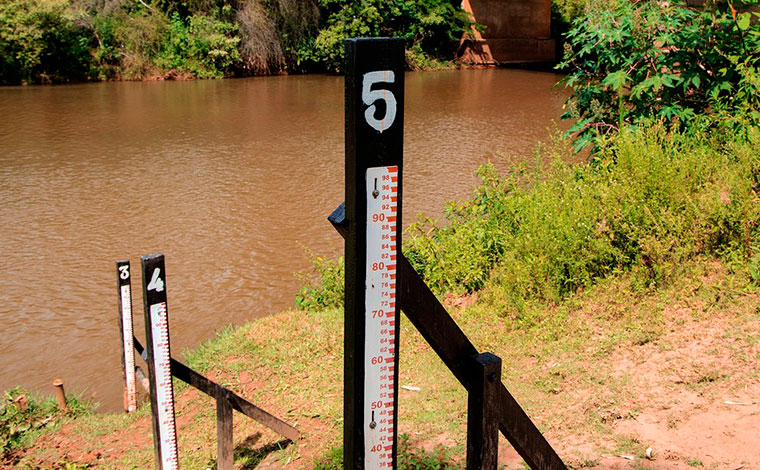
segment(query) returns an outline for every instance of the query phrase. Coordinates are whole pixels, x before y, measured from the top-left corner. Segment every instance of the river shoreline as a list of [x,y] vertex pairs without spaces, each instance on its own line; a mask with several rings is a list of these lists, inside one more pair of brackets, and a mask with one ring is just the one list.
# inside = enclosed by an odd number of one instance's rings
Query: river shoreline
[[[10,255],[0,261],[1,320],[8,330],[1,339],[0,390],[18,385],[46,393],[55,377],[65,380],[68,392],[93,396],[112,412],[121,406],[114,260],[128,258],[138,267],[140,255],[158,252],[166,254],[173,349],[179,356],[229,324],[240,325],[256,317],[291,308],[301,283],[292,273],[311,269],[304,247],[334,257],[343,245],[324,218],[343,199],[343,78],[313,74],[230,80],[199,80],[187,82],[112,82],[53,87],[13,87],[0,89],[0,114],[0,186],[0,234]],[[530,161],[537,141],[548,140],[567,94],[553,87],[558,75],[516,70],[465,70],[407,74],[406,100],[406,205],[411,223],[417,211],[438,218],[447,200],[466,198],[478,181],[472,170],[491,159],[503,168],[515,162]],[[144,332],[139,287],[133,287],[135,332]]]

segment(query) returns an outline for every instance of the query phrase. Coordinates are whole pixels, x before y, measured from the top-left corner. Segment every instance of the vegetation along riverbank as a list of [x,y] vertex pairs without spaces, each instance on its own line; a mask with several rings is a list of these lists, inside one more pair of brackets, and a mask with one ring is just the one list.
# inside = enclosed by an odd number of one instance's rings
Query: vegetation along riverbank
[[[412,70],[455,67],[460,39],[472,33],[473,17],[461,8],[460,2],[448,0],[169,0],[8,0],[0,3],[0,84],[57,83],[90,80],[144,80],[236,77],[285,73],[339,72],[343,58],[343,39],[350,37],[391,36],[405,38],[407,67]],[[571,20],[583,12],[584,2],[579,0],[553,0],[554,34],[563,32]]]
[[[624,2],[604,9],[592,9],[570,30],[564,65],[570,72],[564,82],[573,89],[566,116],[577,120],[569,135],[537,150],[534,163],[499,172],[490,164],[478,170],[482,180],[470,199],[449,203],[441,221],[422,217],[405,232],[404,252],[479,349],[502,357],[504,382],[572,468],[751,468],[760,466],[754,438],[760,430],[760,379],[760,218],[760,28],[756,16],[731,3],[688,9],[681,5]],[[243,418],[235,421],[236,465],[240,468],[340,468],[342,416],[342,261],[316,257],[314,274],[305,276],[296,309],[226,330],[185,356],[190,365],[298,426],[305,434],[299,443],[284,446],[273,433]],[[148,405],[132,415],[21,413],[11,398],[21,392],[13,391],[2,410],[4,444],[1,468],[152,468],[153,453]],[[403,321],[400,342],[400,398],[401,468],[459,468],[463,465],[466,412],[466,393],[407,321]],[[213,467],[215,448],[215,412],[211,400],[188,388],[178,387],[179,450],[183,468]],[[508,468],[522,468],[520,458],[502,441],[499,460]]]
[[0,3],[0,84],[37,83],[111,79],[134,80],[170,78],[210,78],[272,74],[287,72],[334,72],[339,70],[343,55],[343,38],[361,36],[397,36],[406,39],[408,65],[411,69],[444,66],[453,59],[460,39],[471,24],[468,14],[448,0],[401,1],[261,0],[218,1],[214,0],[10,0]]

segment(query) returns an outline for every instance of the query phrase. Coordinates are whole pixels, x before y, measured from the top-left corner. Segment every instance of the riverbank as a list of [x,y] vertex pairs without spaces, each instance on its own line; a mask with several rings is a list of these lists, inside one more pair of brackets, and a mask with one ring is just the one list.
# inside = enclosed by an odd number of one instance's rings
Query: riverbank
[[473,23],[465,11],[446,0],[419,2],[392,1],[392,5],[376,0],[368,2],[303,0],[297,2],[250,0],[231,3],[194,0],[84,2],[77,0],[11,0],[0,5],[0,84],[58,83],[106,80],[138,80],[237,77],[288,73],[339,72],[343,62],[343,40],[350,37],[392,36],[405,39],[408,69],[430,69],[449,66],[455,57],[459,41]]
[[[563,458],[575,468],[749,468],[760,465],[752,439],[760,429],[758,372],[754,366],[760,358],[760,219],[758,129],[748,126],[742,136],[717,131],[681,134],[656,127],[623,134],[601,149],[594,164],[571,165],[551,159],[501,175],[488,166],[481,170],[483,180],[472,200],[449,206],[447,224],[431,227],[424,223],[407,232],[406,255],[443,299],[459,325],[481,351],[492,351],[503,359],[503,381]],[[341,297],[309,294],[340,291],[340,283],[321,282],[308,285],[300,297],[305,309],[276,314],[224,332],[187,355],[189,364],[304,431],[302,442],[280,449],[278,436],[238,415],[235,426],[236,464],[241,468],[335,468],[342,427],[342,309],[326,304]],[[399,385],[413,388],[400,390],[399,431],[408,436],[408,452],[440,469],[440,458],[455,467],[463,462],[466,418],[465,392],[405,319],[401,329]],[[61,421],[5,465],[20,468],[49,468],[65,462],[97,468],[151,468],[153,455],[147,406],[133,416],[106,414]],[[215,450],[215,411],[211,400],[188,388],[178,388],[179,450],[184,468],[204,468],[213,462]],[[521,468],[520,458],[502,441],[500,459],[507,468]],[[321,267],[322,281],[333,279],[337,269]]]
[[[760,429],[758,372],[754,366],[760,352],[759,293],[718,259],[697,259],[685,265],[670,287],[657,292],[637,293],[629,276],[617,276],[577,296],[572,302],[548,309],[545,321],[528,331],[509,328],[498,314],[470,313],[479,300],[472,296],[446,298],[446,304],[459,324],[481,350],[493,351],[503,359],[504,382],[566,462],[574,467],[621,468],[733,468],[759,465],[753,439]],[[311,468],[340,444],[342,403],[342,317],[337,309],[318,312],[293,311],[277,314],[221,334],[192,353],[188,362],[259,405],[297,425],[304,434],[303,441],[278,450],[279,436],[236,413],[235,420],[236,468]],[[403,321],[400,354],[400,384],[418,387],[420,391],[400,390],[399,431],[408,435],[412,448],[425,448],[432,452],[442,445],[449,461],[463,463],[466,419],[466,393],[407,321]],[[108,414],[65,420],[21,454],[19,462],[6,462],[2,468],[60,468],[61,462],[77,463],[78,468],[149,469],[153,466],[150,415],[145,404],[134,416]],[[213,400],[183,386],[177,394],[179,444],[182,468],[206,468],[215,456],[215,414]],[[521,468],[520,459],[502,438],[500,460],[508,469]],[[645,457],[651,446],[653,458]]]

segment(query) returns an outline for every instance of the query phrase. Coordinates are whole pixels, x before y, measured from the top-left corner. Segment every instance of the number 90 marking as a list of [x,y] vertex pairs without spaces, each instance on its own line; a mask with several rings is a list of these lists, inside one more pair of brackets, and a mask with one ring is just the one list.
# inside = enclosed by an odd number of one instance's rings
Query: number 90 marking
[[[393,71],[389,70],[382,71],[373,71],[364,74],[362,88],[362,100],[364,104],[368,106],[364,114],[367,123],[373,128],[381,133],[391,127],[395,119],[397,102],[393,93],[386,89],[381,89],[371,90],[372,85],[376,83],[395,83],[395,75]],[[376,107],[375,103],[379,100],[385,101],[386,109],[385,115],[380,119],[375,118]]]

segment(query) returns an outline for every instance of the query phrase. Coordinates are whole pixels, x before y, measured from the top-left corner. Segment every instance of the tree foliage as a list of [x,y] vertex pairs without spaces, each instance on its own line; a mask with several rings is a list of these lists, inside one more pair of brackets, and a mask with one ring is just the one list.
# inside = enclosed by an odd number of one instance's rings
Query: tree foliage
[[324,68],[335,73],[341,69],[343,61],[343,41],[347,38],[380,36],[405,38],[407,50],[411,52],[413,58],[419,55],[443,59],[453,59],[458,42],[472,24],[468,15],[449,0],[320,0],[320,6],[327,23],[315,38],[302,44],[298,52],[298,61],[308,67]]
[[232,75],[270,74],[291,71],[339,71],[343,58],[343,40],[348,37],[371,36],[403,37],[407,43],[409,68],[431,65],[435,61],[453,58],[461,35],[470,25],[467,15],[448,0],[270,0],[7,0],[0,2],[0,83],[11,84],[90,79],[139,79],[155,77],[220,77]]
[[0,4],[0,83],[9,84],[24,82],[49,82],[85,78],[88,72],[90,39],[83,29],[77,26],[68,14],[65,1],[44,2],[39,0],[3,0]]
[[577,132],[577,145],[581,148],[593,142],[598,136],[618,132],[622,127],[636,124],[650,118],[662,119],[685,127],[698,115],[720,112],[744,114],[755,120],[759,119],[760,91],[758,76],[760,61],[760,13],[740,12],[732,5],[691,8],[679,2],[668,4],[646,0],[638,3],[622,2],[612,9],[593,12],[577,19],[568,34],[564,61],[558,66],[570,71],[562,83],[572,88],[567,111],[562,117],[578,119],[569,132]]

